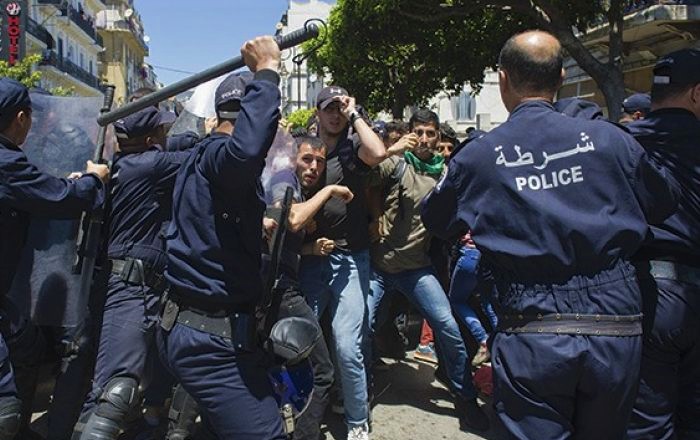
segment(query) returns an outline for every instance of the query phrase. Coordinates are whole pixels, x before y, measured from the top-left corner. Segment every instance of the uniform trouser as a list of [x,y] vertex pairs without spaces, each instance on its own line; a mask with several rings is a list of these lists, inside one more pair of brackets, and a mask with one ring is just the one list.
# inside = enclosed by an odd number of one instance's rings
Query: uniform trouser
[[48,423],[47,440],[62,440],[70,438],[75,424],[78,420],[83,402],[90,387],[90,380],[93,372],[95,351],[94,342],[94,328],[86,318],[81,325],[68,327],[43,327],[48,342],[53,345],[60,355],[61,367],[54,386],[52,401],[47,413]]
[[149,288],[125,283],[119,276],[112,274],[109,279],[100,336],[92,389],[83,407],[83,414],[93,409],[107,384],[113,377],[129,377],[138,381],[142,387],[148,382],[145,373],[149,353],[154,353],[153,347],[155,343],[154,335],[159,309],[159,293]]
[[302,258],[299,274],[301,290],[319,320],[327,307],[329,307],[335,354],[342,389],[346,422],[351,427],[367,424],[369,411],[368,403],[367,380],[362,350],[363,339],[368,331],[366,307],[366,301],[369,289],[369,251],[361,251],[350,253],[336,251],[327,257],[310,256]]
[[254,440],[285,439],[280,415],[267,374],[267,363],[264,353],[258,347],[253,353],[236,350],[228,339],[193,329],[180,324],[175,324],[171,331],[158,330],[158,344],[161,357],[163,361],[183,387],[197,402],[207,425],[219,439]]
[[639,279],[643,294],[645,334],[643,348],[640,386],[628,432],[629,439],[700,439],[700,286],[664,279],[654,279],[640,268]]
[[[333,381],[333,367],[328,349],[322,336],[308,357],[314,369],[314,386],[312,398],[306,410],[297,420],[293,438],[297,440],[318,440],[320,436],[320,426],[328,401],[329,391]],[[284,295],[279,311],[278,318],[295,317],[303,317],[313,322],[317,322],[315,315],[303,298],[296,289],[289,289]]]
[[5,397],[17,397],[17,389],[15,384],[13,368],[12,367],[9,356],[9,350],[4,338],[0,333],[0,398]]
[[[449,378],[451,391],[468,399],[473,399],[477,394],[471,378],[471,372],[468,366],[468,354],[457,324],[454,318],[449,301],[437,278],[433,269],[429,267],[420,269],[408,270],[394,274],[383,272],[376,269],[372,271],[370,281],[370,294],[368,298],[369,322],[372,329],[374,318],[386,291],[398,290],[416,306],[423,317],[427,319],[435,334],[435,339],[439,348],[441,356],[440,360],[444,362],[446,371]],[[366,344],[366,350],[370,344]]]
[[[637,390],[642,347],[642,336],[620,337],[563,335],[544,333],[530,333],[512,334],[498,331],[493,339],[492,360],[494,379],[494,403],[497,415],[514,438],[525,440],[538,439],[557,440],[572,439],[619,440],[624,438]],[[499,308],[503,313],[527,315],[565,313],[620,315],[635,315],[641,313],[641,296],[633,268],[628,263],[620,263],[613,268],[590,277],[576,276],[561,284],[518,284],[498,278],[499,274],[495,273]]]

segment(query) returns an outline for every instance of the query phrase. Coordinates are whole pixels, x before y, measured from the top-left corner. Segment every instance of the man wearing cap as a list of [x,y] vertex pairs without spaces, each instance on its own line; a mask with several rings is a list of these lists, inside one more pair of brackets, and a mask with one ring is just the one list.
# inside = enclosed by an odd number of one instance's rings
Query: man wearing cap
[[622,104],[622,114],[619,123],[626,124],[637,120],[644,119],[649,112],[651,107],[651,99],[649,94],[643,93],[638,93],[631,95],[624,100]]
[[348,428],[348,439],[368,439],[368,418],[367,381],[362,353],[362,340],[367,331],[365,305],[369,290],[369,263],[368,212],[365,191],[365,181],[368,171],[386,157],[386,150],[382,141],[356,110],[355,101],[343,87],[332,86],[322,89],[317,98],[317,112],[319,136],[328,147],[326,170],[321,182],[322,186],[336,184],[347,186],[355,196],[351,202],[346,204],[338,200],[329,200],[315,217],[316,230],[305,237],[309,243],[323,236],[335,242],[334,251],[327,256],[305,256],[302,260],[299,277],[301,289],[319,319],[329,305],[333,337],[337,358],[337,368],[341,381],[345,417]]
[[166,262],[164,232],[171,216],[172,194],[177,171],[190,152],[164,152],[165,138],[165,126],[174,120],[174,113],[160,111],[152,106],[114,122],[114,128],[120,150],[114,155],[108,209],[108,240],[107,253],[110,271],[102,321],[99,346],[91,391],[83,407],[82,415],[73,433],[73,440],[117,439],[129,412],[141,404],[139,388],[144,388],[148,383],[145,372],[148,355],[155,355],[155,331],[159,300],[166,286],[163,274]]
[[655,66],[651,96],[651,111],[645,119],[630,123],[627,127],[644,148],[652,161],[665,170],[681,189],[677,212],[662,223],[651,227],[651,236],[634,258],[642,293],[645,335],[642,355],[641,380],[632,418],[627,434],[629,439],[700,439],[700,80],[700,49],[684,49],[662,57]]
[[423,218],[426,228],[445,239],[469,229],[483,262],[493,272],[499,315],[491,349],[494,379],[494,402],[496,413],[514,439],[623,439],[637,390],[642,347],[641,294],[630,259],[646,239],[650,224],[660,223],[675,211],[678,194],[631,136],[608,122],[568,117],[556,111],[551,103],[564,78],[562,47],[557,38],[543,31],[529,31],[510,37],[500,52],[499,84],[502,100],[511,114],[506,122],[473,142],[452,156],[446,175],[424,201]]
[[[42,172],[29,162],[20,147],[25,141],[32,124],[32,105],[27,88],[18,82],[7,78],[0,78],[0,236],[0,296],[4,297],[10,288],[26,238],[31,216],[63,218],[76,218],[84,211],[93,209],[101,205],[104,199],[103,181],[107,179],[108,171],[107,166],[94,164],[89,160],[85,174],[75,174],[69,179],[57,178]],[[8,348],[4,339],[23,330],[12,327],[11,322],[15,322],[15,316],[3,306],[1,311],[0,364],[0,440],[12,439],[19,428],[19,423],[21,403],[18,398],[12,368],[8,359]]]
[[277,131],[280,101],[278,66],[280,62],[279,48],[272,37],[260,37],[246,43],[241,50],[245,63],[254,74],[229,76],[220,85],[215,94],[218,125],[209,136],[195,146],[179,171],[174,189],[172,219],[166,235],[168,260],[166,276],[171,286],[164,309],[158,334],[158,341],[161,357],[185,390],[197,401],[207,428],[219,439],[263,440],[284,439],[281,419],[266,371],[267,365],[256,334],[255,309],[262,296],[261,261],[262,237],[261,228],[265,206],[260,178],[265,158]]

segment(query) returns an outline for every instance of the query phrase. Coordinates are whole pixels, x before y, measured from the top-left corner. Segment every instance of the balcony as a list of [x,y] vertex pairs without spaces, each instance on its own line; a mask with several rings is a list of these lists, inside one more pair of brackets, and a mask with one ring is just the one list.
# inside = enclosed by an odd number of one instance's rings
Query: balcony
[[72,21],[91,38],[96,41],[96,33],[94,23],[92,19],[85,15],[83,11],[76,10],[73,6],[68,6],[68,15],[71,21]]
[[40,65],[47,66],[52,66],[72,76],[82,82],[96,89],[101,90],[99,79],[74,63],[67,59],[62,59],[58,57],[57,53],[52,50],[48,50],[44,52],[42,62],[41,60]]
[[97,35],[94,23],[94,21],[85,15],[83,11],[79,11],[71,5],[70,6],[66,0],[37,0],[38,5],[47,5],[54,6],[59,12],[54,15],[58,16],[67,17],[90,38],[98,44],[100,44],[97,39]]
[[144,38],[142,28],[134,21],[137,20],[133,17],[126,18],[121,12],[115,9],[110,9],[98,12],[96,22],[97,29],[103,29],[108,31],[113,30],[125,31],[132,35],[137,43],[139,44],[146,54],[148,54],[149,48]]
[[32,18],[28,18],[27,23],[27,29],[28,33],[32,35],[42,42],[46,45],[47,49],[54,49],[54,40],[53,38],[46,28],[42,26],[34,20]]

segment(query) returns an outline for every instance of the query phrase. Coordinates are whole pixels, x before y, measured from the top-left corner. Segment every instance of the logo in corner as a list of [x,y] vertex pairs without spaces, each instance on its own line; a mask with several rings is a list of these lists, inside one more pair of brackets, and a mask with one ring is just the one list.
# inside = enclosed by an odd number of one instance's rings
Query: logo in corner
[[7,14],[11,16],[18,16],[21,12],[21,7],[19,3],[15,2],[12,2],[7,4],[6,9]]

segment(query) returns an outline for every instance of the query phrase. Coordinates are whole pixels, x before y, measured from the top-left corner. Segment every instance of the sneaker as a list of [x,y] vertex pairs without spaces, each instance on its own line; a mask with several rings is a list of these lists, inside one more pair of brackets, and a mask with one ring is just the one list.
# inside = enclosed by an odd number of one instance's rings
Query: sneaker
[[348,433],[347,440],[369,440],[369,429],[367,423],[362,425],[356,426],[349,429]]
[[490,427],[488,416],[484,412],[478,405],[476,398],[470,399],[466,399],[462,397],[458,397],[455,401],[455,409],[460,421],[460,429],[465,430],[482,431],[487,431]]
[[427,345],[421,345],[419,344],[414,353],[413,357],[415,359],[435,364],[439,363],[438,362],[433,343],[431,343]]
[[477,352],[472,361],[472,366],[477,367],[491,360],[490,353],[486,344],[486,342],[482,342]]

